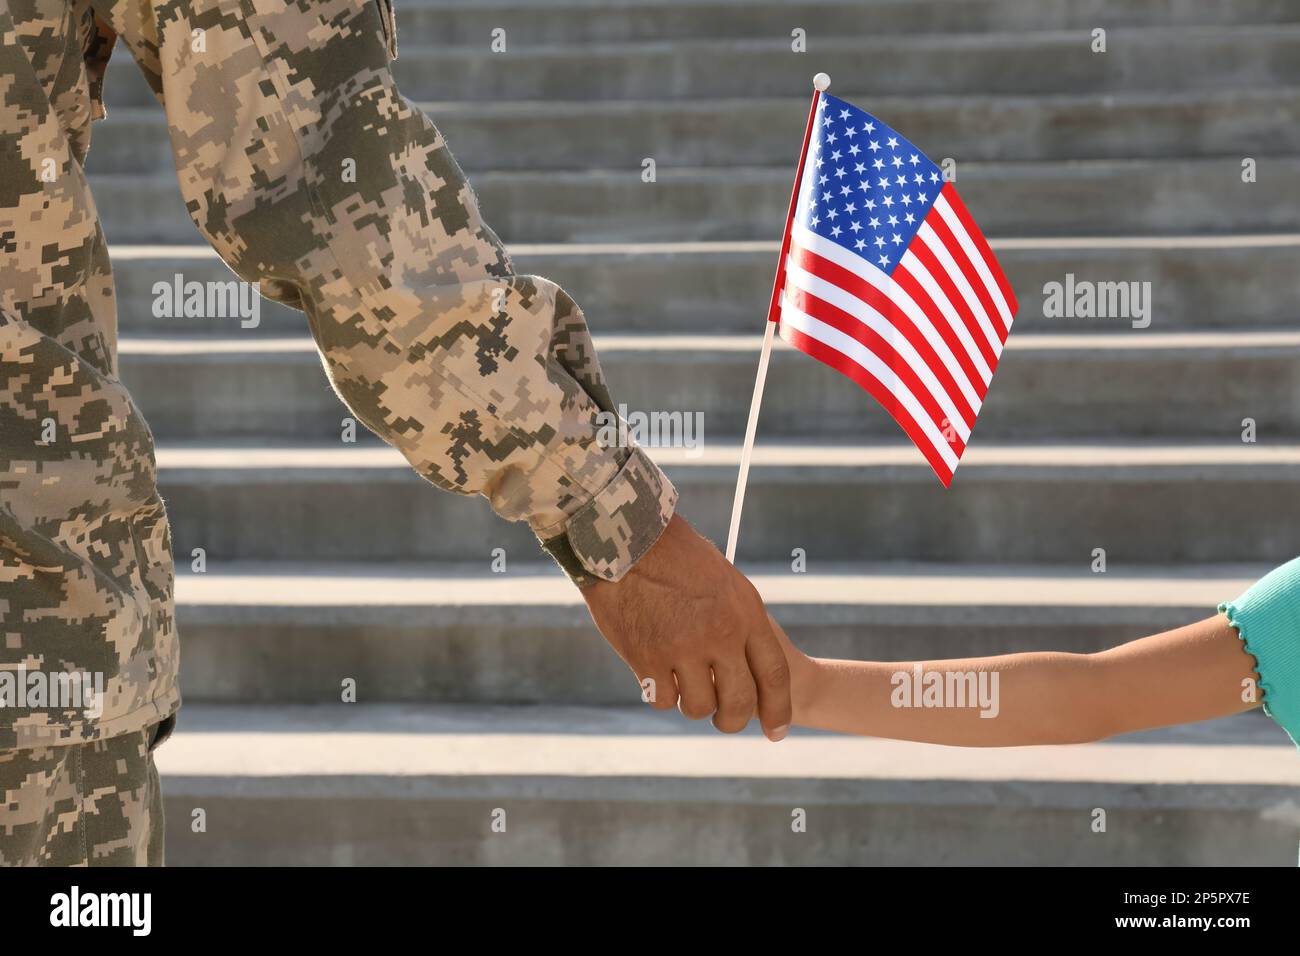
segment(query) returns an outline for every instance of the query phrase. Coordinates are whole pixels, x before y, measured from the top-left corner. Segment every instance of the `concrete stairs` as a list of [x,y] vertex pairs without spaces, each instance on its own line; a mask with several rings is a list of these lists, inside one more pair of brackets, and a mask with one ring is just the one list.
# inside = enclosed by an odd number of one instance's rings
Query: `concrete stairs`
[[[458,701],[481,704],[618,705],[629,701],[630,674],[599,638],[577,593],[546,565],[521,563],[502,574],[485,573],[481,562],[399,563],[237,561],[212,574],[179,573],[176,596],[185,627],[185,683],[192,699],[217,703],[308,704],[338,701],[345,677],[356,681],[359,704]],[[770,562],[746,567],[773,612],[808,651],[822,656],[904,660],[1031,650],[1049,646],[1089,651],[1187,622],[1248,585],[1267,565],[1155,565],[1098,575],[1076,566],[919,563],[815,562],[805,575],[790,574],[789,565]]]
[[[1100,745],[984,751],[798,733],[775,748],[753,733],[728,739],[665,714],[622,708],[448,706],[436,709],[395,706],[242,707],[239,712],[193,704],[185,733],[161,749],[158,761],[166,782],[170,860],[221,865],[255,860],[274,865],[679,865],[685,862],[712,865],[1019,865],[1068,860],[1075,865],[1294,865],[1300,808],[1295,799],[1295,754],[1277,747],[1266,717],[1251,715],[1228,726],[1198,725]],[[194,832],[195,809],[202,809],[205,831]]]

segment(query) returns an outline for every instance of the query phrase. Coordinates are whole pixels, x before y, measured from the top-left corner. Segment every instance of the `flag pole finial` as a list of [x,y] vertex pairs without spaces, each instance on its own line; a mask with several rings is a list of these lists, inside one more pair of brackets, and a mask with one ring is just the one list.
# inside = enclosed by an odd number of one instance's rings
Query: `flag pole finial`
[[813,85],[817,91],[824,92],[828,89],[831,83],[831,79],[827,73],[823,72],[818,72],[813,79]]

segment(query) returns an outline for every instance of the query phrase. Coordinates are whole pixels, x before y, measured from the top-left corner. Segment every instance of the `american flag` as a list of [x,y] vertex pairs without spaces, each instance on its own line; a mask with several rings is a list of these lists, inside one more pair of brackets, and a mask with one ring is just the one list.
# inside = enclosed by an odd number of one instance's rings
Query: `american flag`
[[820,93],[814,115],[777,285],[780,293],[769,319],[779,322],[779,335],[789,344],[850,377],[880,402],[921,451],[945,487],[949,487],[988,389],[1017,308],[1016,299],[985,238],[941,169],[908,141],[875,117],[829,94]]

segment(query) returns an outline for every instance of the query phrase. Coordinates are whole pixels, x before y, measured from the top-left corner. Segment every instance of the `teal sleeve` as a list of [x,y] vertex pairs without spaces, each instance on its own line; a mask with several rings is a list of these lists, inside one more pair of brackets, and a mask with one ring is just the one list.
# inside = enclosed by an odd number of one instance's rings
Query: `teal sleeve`
[[1284,728],[1296,744],[1300,747],[1300,557],[1270,572],[1253,585],[1237,599],[1220,605],[1219,609],[1236,629],[1248,652],[1256,659],[1264,711]]

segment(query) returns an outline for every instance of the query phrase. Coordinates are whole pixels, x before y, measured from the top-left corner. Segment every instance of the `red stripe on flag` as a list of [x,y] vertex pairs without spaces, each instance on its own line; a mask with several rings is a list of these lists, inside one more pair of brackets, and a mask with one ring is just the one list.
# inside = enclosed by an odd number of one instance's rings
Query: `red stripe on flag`
[[[794,242],[791,247],[790,258],[805,271],[866,303],[902,334],[918,353],[939,382],[961,415],[968,428],[974,425],[976,415],[949,369],[908,315],[887,295],[858,275]],[[973,388],[979,395],[982,381],[972,367],[966,375],[975,375],[971,382]],[[958,341],[955,345],[944,336],[957,359],[966,353]],[[840,312],[856,325],[861,326],[862,322],[847,313]],[[847,334],[855,334],[847,328],[841,328]],[[949,329],[945,329],[949,335],[956,339]]]
[[946,183],[941,191],[941,195],[946,199],[978,250],[999,287],[1013,320],[1018,310],[1018,302],[1011,286],[986,239],[954,187],[952,183]]
[[[991,372],[996,368],[998,358],[988,340],[987,335],[956,286],[948,272],[918,234],[913,239],[908,250],[914,254],[949,301],[963,323]],[[906,269],[900,262],[899,268]]]
[[956,333],[947,319],[921,283],[901,262],[892,275],[892,279],[903,291],[907,293],[926,316],[947,344],[965,373],[967,380],[981,402],[987,393],[988,388],[968,349]]
[[[996,305],[982,278],[959,241],[939,212],[932,207],[925,220],[948,251],[977,297],[993,331],[1001,343],[1005,342],[1007,333]],[[981,332],[987,339],[987,332]]]
[[839,352],[783,323],[780,327],[781,337],[794,347],[850,378],[875,398],[909,437],[931,466],[945,488],[950,486],[953,474],[926,434],[891,392],[864,368]]
[[[966,446],[949,423],[949,417],[920,378],[902,355],[883,338],[852,315],[827,302],[800,289],[787,289],[787,301],[796,309],[850,337],[869,350],[884,364],[889,367],[911,393],[929,416],[933,425],[942,433],[948,429],[955,439],[949,443],[958,457]],[[846,361],[854,361],[846,356]]]

